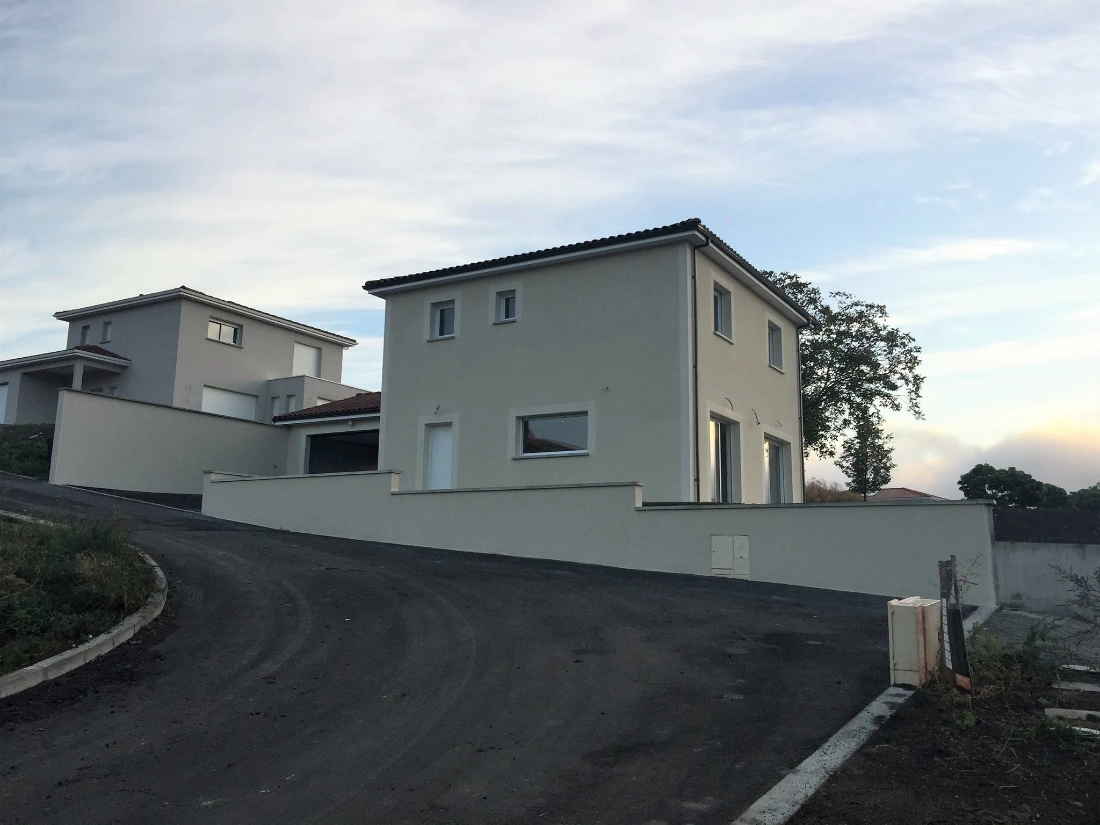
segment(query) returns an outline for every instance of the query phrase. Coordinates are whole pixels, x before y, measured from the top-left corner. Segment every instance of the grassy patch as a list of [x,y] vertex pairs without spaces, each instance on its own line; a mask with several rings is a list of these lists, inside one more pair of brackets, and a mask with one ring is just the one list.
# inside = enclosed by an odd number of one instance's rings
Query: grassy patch
[[53,437],[53,424],[36,425],[0,425],[0,470],[34,478],[45,479],[49,477],[50,463],[48,443]]
[[16,670],[81,643],[106,630],[140,607],[155,588],[155,577],[150,567],[130,544],[126,526],[119,521],[82,521],[55,525],[0,522],[0,674]]

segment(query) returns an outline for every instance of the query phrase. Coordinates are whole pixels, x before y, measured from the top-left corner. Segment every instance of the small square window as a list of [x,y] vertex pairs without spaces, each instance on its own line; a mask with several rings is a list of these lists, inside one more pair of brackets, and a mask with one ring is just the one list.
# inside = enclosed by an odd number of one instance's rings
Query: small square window
[[455,337],[455,300],[433,303],[431,307],[431,340],[451,338]]
[[714,332],[732,341],[732,297],[730,291],[715,283],[713,297]]
[[108,343],[111,341],[112,333],[112,322],[106,320],[102,325],[101,343]]
[[91,325],[82,325],[80,333],[80,345],[87,345],[89,342]]
[[242,329],[240,325],[233,324],[211,318],[208,322],[208,339],[237,346],[241,346],[241,335]]
[[768,353],[769,365],[779,370],[783,371],[783,363],[782,330],[777,324],[769,321],[768,326]]
[[496,311],[496,322],[501,323],[515,321],[517,317],[517,298],[515,289],[505,291],[497,292]]
[[537,455],[579,453],[588,451],[588,412],[579,412],[523,417],[519,418],[519,455]]

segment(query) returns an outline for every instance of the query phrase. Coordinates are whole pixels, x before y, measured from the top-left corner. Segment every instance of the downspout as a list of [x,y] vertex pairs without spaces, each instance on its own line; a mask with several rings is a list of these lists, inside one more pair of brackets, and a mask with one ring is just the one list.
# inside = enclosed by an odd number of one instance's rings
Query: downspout
[[800,340],[801,327],[796,326],[796,353],[798,400],[798,430],[800,451],[801,469],[802,503],[805,503],[806,481],[805,473],[806,459],[803,424],[803,391],[801,365]]
[[703,243],[692,246],[691,269],[692,305],[692,319],[693,349],[692,354],[693,386],[693,403],[692,407],[693,421],[694,477],[694,486],[695,502],[701,502],[700,469],[699,395],[698,352],[699,345],[698,324],[698,300],[697,277],[697,251],[710,245],[710,239],[708,235]]

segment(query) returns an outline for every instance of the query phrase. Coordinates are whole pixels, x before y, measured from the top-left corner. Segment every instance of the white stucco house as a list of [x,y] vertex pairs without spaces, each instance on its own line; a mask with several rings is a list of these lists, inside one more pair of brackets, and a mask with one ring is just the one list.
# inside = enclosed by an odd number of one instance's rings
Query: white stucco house
[[788,503],[802,501],[803,477],[798,332],[812,321],[808,314],[696,218],[665,227],[406,276],[367,282],[363,288],[386,301],[378,467],[402,473],[402,489],[484,488],[638,481],[650,502]]
[[248,420],[269,422],[274,415],[352,396],[361,390],[341,383],[343,354],[356,340],[183,287],[55,313],[54,317],[68,324],[66,346],[62,350],[0,361],[0,424],[53,423],[60,389],[72,389],[114,397],[206,412]]

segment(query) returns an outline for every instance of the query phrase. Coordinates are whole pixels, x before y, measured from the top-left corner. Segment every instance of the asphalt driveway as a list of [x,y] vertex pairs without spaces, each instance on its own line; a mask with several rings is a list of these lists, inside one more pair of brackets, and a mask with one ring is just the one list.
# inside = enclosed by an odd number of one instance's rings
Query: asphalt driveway
[[0,476],[0,507],[55,515],[120,516],[131,524],[137,544],[157,560],[169,578],[169,606],[153,628],[84,669],[0,702],[0,818],[6,823],[647,823],[727,823],[887,686],[886,607],[882,597],[374,544],[253,529],[181,512]]

